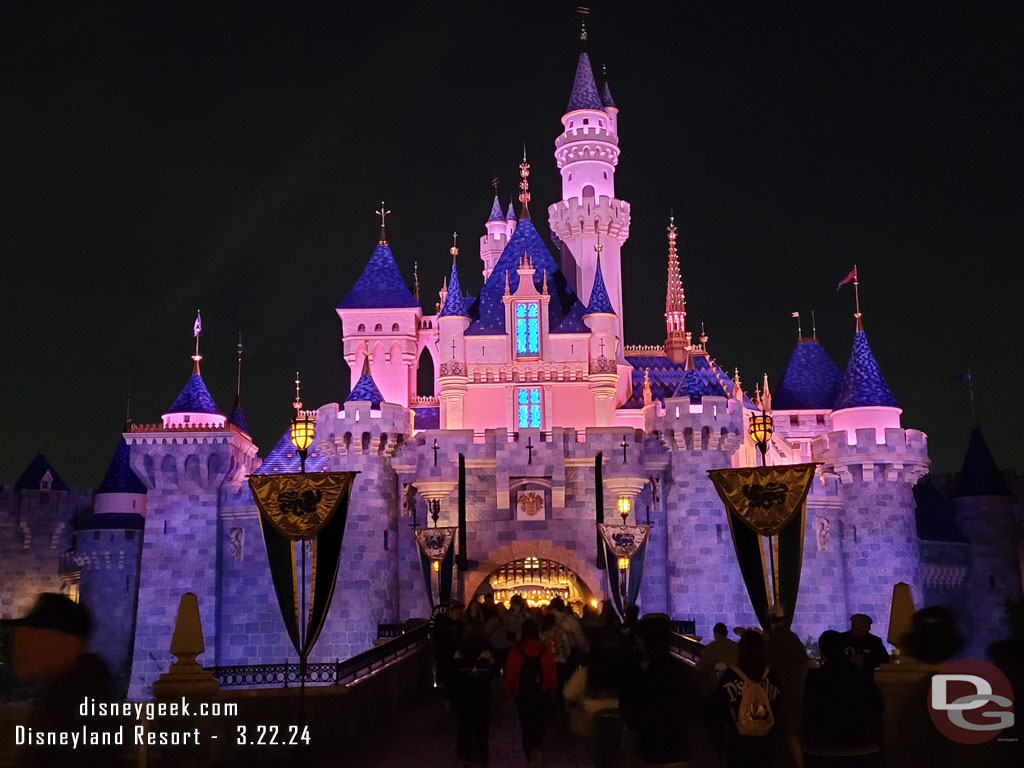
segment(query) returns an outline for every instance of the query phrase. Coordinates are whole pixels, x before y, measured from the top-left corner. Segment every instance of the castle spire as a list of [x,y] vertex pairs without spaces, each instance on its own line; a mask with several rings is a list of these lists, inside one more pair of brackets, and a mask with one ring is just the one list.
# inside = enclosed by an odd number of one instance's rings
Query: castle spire
[[530,215],[528,204],[531,198],[529,190],[529,183],[528,179],[530,172],[530,165],[527,161],[526,146],[524,141],[523,152],[523,158],[520,164],[520,174],[521,178],[519,199],[521,203],[520,220],[530,220]]
[[449,250],[452,257],[452,264],[450,276],[447,285],[447,292],[445,296],[438,317],[461,316],[467,316],[457,270],[456,260],[459,253],[457,245],[457,232],[453,232],[453,244]]
[[381,245],[387,245],[388,243],[386,233],[386,216],[392,212],[386,209],[385,206],[384,201],[381,201],[380,208],[374,212],[381,217],[381,229],[378,244]]
[[240,397],[240,384],[243,352],[242,333],[238,332],[237,355],[236,396],[231,413],[228,419],[229,423],[234,425],[244,432],[248,433],[247,426],[242,407]]
[[202,358],[199,349],[199,338],[202,328],[201,315],[199,310],[197,310],[197,316],[193,328],[195,343],[195,350],[194,354],[191,358],[194,363],[192,375],[200,375],[200,362]]
[[586,44],[588,36],[585,23],[585,18],[590,9],[580,8],[581,19],[580,44],[580,52],[572,90],[566,112],[567,113],[582,109],[591,110],[603,110],[604,105],[597,87],[587,49]]
[[667,334],[665,344],[666,354],[672,362],[680,363],[685,359],[687,346],[685,320],[685,299],[680,272],[676,245],[677,229],[674,223],[674,216],[670,216],[670,223],[667,229],[668,243],[668,265],[665,320]]

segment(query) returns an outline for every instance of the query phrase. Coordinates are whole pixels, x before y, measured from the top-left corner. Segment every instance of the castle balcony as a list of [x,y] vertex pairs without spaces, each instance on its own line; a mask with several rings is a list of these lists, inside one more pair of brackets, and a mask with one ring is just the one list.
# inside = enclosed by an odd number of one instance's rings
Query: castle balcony
[[630,206],[628,202],[602,195],[595,199],[587,199],[582,202],[576,197],[554,203],[548,207],[550,228],[564,241],[598,232],[613,239],[621,246],[629,238],[630,216]]
[[[616,156],[618,152],[618,136],[607,127],[603,127],[598,124],[578,125],[575,120],[572,128],[568,128],[555,139],[556,157],[563,148],[570,148],[574,145],[591,143],[614,144]],[[560,162],[558,168],[563,167]]]

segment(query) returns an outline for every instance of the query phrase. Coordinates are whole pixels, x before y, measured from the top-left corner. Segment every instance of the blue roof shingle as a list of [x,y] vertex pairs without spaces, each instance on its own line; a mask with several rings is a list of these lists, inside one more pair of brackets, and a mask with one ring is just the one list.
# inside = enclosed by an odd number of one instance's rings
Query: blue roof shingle
[[368,401],[375,407],[379,407],[383,401],[383,397],[379,389],[375,383],[370,373],[364,371],[358,380],[355,386],[345,400],[345,402],[364,402]]
[[537,291],[541,292],[545,271],[550,295],[549,312],[549,327],[552,333],[588,333],[589,329],[581,323],[585,309],[571,288],[541,237],[530,220],[525,219],[520,221],[476,299],[470,307],[469,314],[473,321],[466,331],[467,335],[501,334],[506,332],[503,298],[507,271],[510,289],[514,295],[519,286],[518,264],[525,252],[530,258],[535,268],[534,285]]
[[617,108],[613,100],[608,81],[606,79],[601,86],[601,99],[602,103],[605,108]]
[[457,316],[468,316],[466,308],[466,302],[462,294],[461,287],[459,282],[456,263],[453,259],[446,297],[438,317]]
[[488,223],[494,221],[506,221],[505,217],[502,213],[501,207],[497,194],[494,198],[491,211],[487,221]]
[[18,491],[25,490],[41,490],[41,483],[44,476],[49,471],[51,478],[50,490],[65,491],[69,490],[45,455],[40,452],[33,459],[14,485],[14,490]]
[[516,215],[514,209],[513,202],[511,199],[507,209],[505,220],[508,221],[516,220]]
[[886,383],[868,343],[864,331],[856,331],[853,347],[839,394],[832,410],[860,407],[879,406],[894,407],[898,406]]
[[[713,359],[705,355],[695,355],[691,357],[691,370],[686,370],[686,361],[675,363],[663,355],[628,355],[625,360],[634,367],[631,376],[631,394],[622,408],[643,408],[643,395],[644,373],[648,369],[653,401],[664,402],[667,398],[689,396],[692,403],[699,403],[703,396],[733,397],[734,383]],[[744,393],[744,406],[752,410],[756,407]]]
[[595,314],[599,313],[616,314],[614,309],[610,301],[604,281],[600,261],[598,257],[595,273],[594,281],[588,305],[586,309],[586,314]]
[[222,415],[218,409],[200,374],[193,373],[180,393],[166,414],[184,413],[200,413],[214,415]]
[[836,400],[843,383],[842,373],[817,341],[803,339],[796,347],[792,355],[778,391],[772,398],[774,408],[778,410],[831,410]]
[[243,409],[241,405],[240,396],[236,395],[236,397],[228,422],[247,434],[248,434],[248,431]]
[[130,467],[130,450],[124,438],[122,437],[101,484],[96,490],[96,494],[118,493],[145,494],[147,490],[146,486]]
[[419,304],[403,280],[390,248],[387,244],[378,244],[352,289],[337,306],[340,309],[381,308],[418,308]]
[[584,109],[603,110],[604,105],[598,91],[588,53],[584,51],[580,53],[572,90],[566,112]]
[[[301,468],[301,461],[296,448],[291,442],[290,435],[291,431],[290,427],[268,454],[254,474],[299,473]],[[312,448],[308,452],[305,469],[307,473],[328,471],[328,459]]]

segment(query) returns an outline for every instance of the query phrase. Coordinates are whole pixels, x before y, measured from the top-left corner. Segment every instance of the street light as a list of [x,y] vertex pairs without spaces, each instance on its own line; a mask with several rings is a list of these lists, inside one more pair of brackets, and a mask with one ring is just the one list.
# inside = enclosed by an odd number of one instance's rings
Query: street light
[[618,511],[623,520],[624,526],[631,510],[631,499],[627,496],[619,496],[617,504]]
[[301,472],[305,474],[305,462],[308,454],[308,450],[313,441],[314,435],[315,421],[312,414],[301,410],[302,405],[299,392],[300,381],[298,372],[296,372],[296,395],[293,407],[297,410],[290,429],[290,438],[299,455]]
[[773,434],[773,421],[772,416],[768,414],[763,410],[760,414],[753,414],[750,418],[749,434],[757,446],[761,454],[762,460],[762,466],[766,466],[766,454],[769,442]]

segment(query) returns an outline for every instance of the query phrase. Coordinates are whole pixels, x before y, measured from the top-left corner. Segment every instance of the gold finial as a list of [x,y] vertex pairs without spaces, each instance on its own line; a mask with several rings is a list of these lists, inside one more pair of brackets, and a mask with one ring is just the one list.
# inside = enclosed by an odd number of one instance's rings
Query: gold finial
[[197,316],[194,322],[193,330],[195,339],[195,351],[191,358],[194,362],[193,371],[193,375],[200,375],[200,362],[202,358],[199,349],[199,338],[202,328],[202,324],[200,311],[197,308]]
[[379,245],[387,245],[386,230],[386,216],[392,212],[386,209],[385,206],[384,201],[381,201],[380,208],[374,212],[381,217],[381,228],[379,240]]
[[505,273],[505,277],[504,296],[510,296],[510,283],[509,272],[506,268]]
[[299,373],[300,372],[296,371],[295,386],[296,390],[295,399],[293,405],[296,411],[297,416],[302,407],[302,403],[300,397],[300,378]]
[[242,332],[238,332],[237,355],[237,370],[236,393],[236,397],[240,397],[240,386],[241,370],[243,351],[242,336]]
[[733,386],[734,385],[733,395],[735,399],[742,401],[742,386],[738,366],[734,370]]
[[542,295],[548,295],[547,273],[545,268],[543,272]]
[[523,152],[523,158],[520,164],[520,174],[521,178],[519,199],[522,205],[520,219],[530,219],[528,205],[531,198],[528,178],[530,174],[530,165],[527,161],[526,148],[524,141]]
[[499,182],[499,178],[497,174],[491,179],[491,184],[495,194],[497,197]]
[[418,274],[418,261],[414,261],[414,284],[413,291],[414,297],[418,302],[420,298],[420,286]]
[[368,339],[364,339],[364,358],[362,370],[362,375],[370,375],[370,351]]
[[453,244],[449,251],[453,258],[453,264],[455,259],[459,255],[459,250],[457,246],[457,239],[458,235],[456,231],[452,233],[453,240]]
[[707,342],[709,337],[707,335],[705,331],[704,323],[702,320],[701,325],[701,334],[699,338],[699,341],[702,346],[705,346]]
[[589,7],[579,6],[576,9],[581,18],[581,26],[579,35],[579,39],[584,43],[588,37],[586,26],[586,16],[589,15],[590,11]]
[[600,255],[603,250],[604,246],[600,243],[600,234],[598,231],[597,236],[597,241],[594,247],[594,251],[596,252],[598,261],[600,260]]

